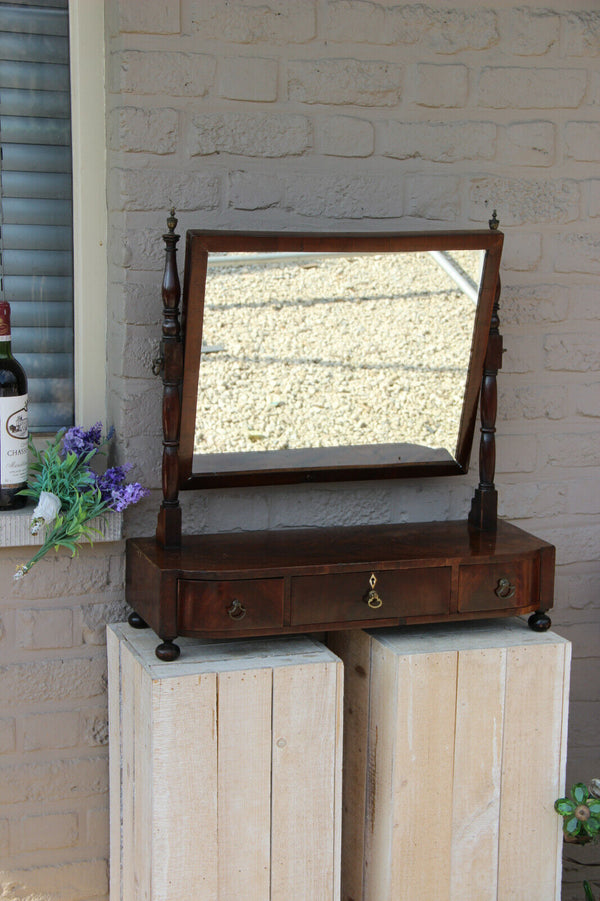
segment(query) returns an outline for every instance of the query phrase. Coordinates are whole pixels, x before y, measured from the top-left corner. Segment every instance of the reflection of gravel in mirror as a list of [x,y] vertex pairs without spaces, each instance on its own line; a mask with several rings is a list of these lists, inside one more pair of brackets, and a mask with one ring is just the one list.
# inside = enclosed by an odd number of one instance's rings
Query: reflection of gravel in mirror
[[[471,340],[475,306],[427,254],[379,254],[346,259],[334,258],[265,266],[213,267],[209,268],[197,417],[196,453],[407,442],[455,450]],[[462,269],[477,277],[472,261],[479,255],[460,253]]]

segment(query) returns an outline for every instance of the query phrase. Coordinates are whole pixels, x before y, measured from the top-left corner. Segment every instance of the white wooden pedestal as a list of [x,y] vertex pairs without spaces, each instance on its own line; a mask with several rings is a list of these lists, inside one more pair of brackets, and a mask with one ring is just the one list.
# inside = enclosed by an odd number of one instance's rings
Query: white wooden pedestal
[[183,656],[175,663],[161,663],[153,653],[158,640],[150,630],[139,631],[118,624],[108,629],[110,741],[111,847],[110,901],[331,901],[339,900],[341,774],[342,664],[325,646],[305,637],[208,642],[179,640]]
[[342,901],[544,901],[560,898],[561,823],[552,802],[563,793],[570,656],[570,643],[552,633],[535,634],[520,619],[405,629],[331,634],[329,644],[345,665],[345,709],[342,886]]

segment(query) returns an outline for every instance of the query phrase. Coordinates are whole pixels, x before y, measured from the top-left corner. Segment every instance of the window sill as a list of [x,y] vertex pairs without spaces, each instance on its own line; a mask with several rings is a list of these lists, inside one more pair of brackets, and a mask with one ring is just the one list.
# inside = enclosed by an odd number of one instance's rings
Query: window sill
[[[30,534],[31,517],[34,506],[33,502],[27,504],[24,508],[14,511],[0,512],[0,548],[31,546],[40,546],[43,542],[43,529],[36,537]],[[92,527],[97,528],[99,532],[93,539],[94,545],[98,542],[112,542],[121,540],[122,536],[123,513],[111,511],[106,517],[91,522]]]

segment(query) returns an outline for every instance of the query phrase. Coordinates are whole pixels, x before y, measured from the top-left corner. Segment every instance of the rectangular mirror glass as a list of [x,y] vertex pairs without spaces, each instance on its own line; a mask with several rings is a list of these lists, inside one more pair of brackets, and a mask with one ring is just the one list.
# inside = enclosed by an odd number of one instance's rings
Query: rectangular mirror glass
[[185,478],[182,485],[239,484],[464,472],[467,467],[498,270],[498,233],[433,233],[429,236],[222,236],[188,232],[184,296],[185,354],[181,447]]

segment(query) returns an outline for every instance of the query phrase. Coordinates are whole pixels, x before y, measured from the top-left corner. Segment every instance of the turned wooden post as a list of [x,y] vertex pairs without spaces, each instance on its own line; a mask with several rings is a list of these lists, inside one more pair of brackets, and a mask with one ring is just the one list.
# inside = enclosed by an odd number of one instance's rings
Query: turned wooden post
[[[495,531],[497,527],[497,490],[494,483],[496,453],[495,440],[497,408],[497,374],[502,365],[503,340],[499,330],[500,322],[498,312],[501,287],[500,277],[498,277],[481,386],[480,405],[479,486],[475,491],[469,516],[469,524],[483,531]],[[495,210],[489,227],[495,231],[499,225]]]
[[165,265],[162,286],[163,313],[162,330],[162,358],[163,400],[162,419],[163,431],[162,484],[163,498],[158,517],[156,536],[158,542],[164,546],[179,546],[181,542],[181,510],[178,497],[179,489],[179,442],[181,411],[181,383],[183,375],[183,351],[180,332],[179,307],[181,293],[177,265],[176,253],[179,235],[175,234],[176,221],[174,208],[167,220],[168,232],[162,236],[165,244]]

